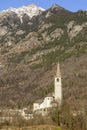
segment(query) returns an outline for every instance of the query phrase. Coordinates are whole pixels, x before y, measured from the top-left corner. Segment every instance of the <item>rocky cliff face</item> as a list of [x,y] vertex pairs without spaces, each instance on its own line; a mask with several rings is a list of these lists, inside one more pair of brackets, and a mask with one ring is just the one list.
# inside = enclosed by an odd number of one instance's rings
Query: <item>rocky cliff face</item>
[[64,100],[70,101],[73,107],[72,99],[81,104],[82,107],[86,105],[85,99],[86,101],[86,93],[87,71],[87,56],[86,58],[87,52],[87,36],[86,38],[87,30],[87,11],[80,11],[73,13],[57,5],[52,6],[51,8],[46,11],[33,5],[32,5],[28,7],[24,7],[17,9],[10,9],[4,12],[0,12],[0,94],[0,102],[1,106],[12,107],[22,107],[28,105],[37,99],[41,98],[45,96],[53,91],[53,78],[55,74],[56,68],[56,64],[59,59],[63,78]]

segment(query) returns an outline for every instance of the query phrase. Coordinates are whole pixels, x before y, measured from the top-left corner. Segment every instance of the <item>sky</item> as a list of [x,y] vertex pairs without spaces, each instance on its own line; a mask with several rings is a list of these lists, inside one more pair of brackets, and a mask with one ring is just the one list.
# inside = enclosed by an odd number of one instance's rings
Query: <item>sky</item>
[[3,10],[5,10],[11,7],[16,8],[20,7],[24,5],[26,6],[33,3],[33,4],[37,4],[36,5],[45,9],[46,9],[50,8],[53,4],[57,4],[64,8],[73,12],[76,12],[78,10],[87,10],[87,0],[1,0],[0,3],[0,11]]

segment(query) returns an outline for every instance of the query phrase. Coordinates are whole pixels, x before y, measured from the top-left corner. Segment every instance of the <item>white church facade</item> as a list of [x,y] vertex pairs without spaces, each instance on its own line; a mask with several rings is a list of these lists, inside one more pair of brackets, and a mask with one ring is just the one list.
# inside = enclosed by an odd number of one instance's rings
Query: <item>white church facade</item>
[[45,97],[43,101],[41,102],[43,103],[34,103],[33,106],[33,112],[40,113],[43,115],[46,115],[48,113],[49,109],[54,107],[61,106],[62,102],[62,89],[61,76],[60,67],[58,62],[56,75],[54,79],[54,91],[52,97]]

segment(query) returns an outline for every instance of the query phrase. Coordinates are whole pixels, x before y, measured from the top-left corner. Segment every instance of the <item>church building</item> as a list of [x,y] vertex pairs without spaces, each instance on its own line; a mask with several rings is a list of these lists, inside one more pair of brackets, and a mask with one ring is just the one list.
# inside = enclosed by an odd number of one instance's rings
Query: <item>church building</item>
[[42,114],[43,116],[46,115],[51,108],[59,106],[60,107],[62,103],[62,90],[61,75],[60,69],[59,62],[57,66],[57,70],[54,80],[54,91],[52,96],[50,97],[45,97],[43,101],[41,102],[43,103],[34,103],[33,106],[33,112],[37,113],[38,114]]

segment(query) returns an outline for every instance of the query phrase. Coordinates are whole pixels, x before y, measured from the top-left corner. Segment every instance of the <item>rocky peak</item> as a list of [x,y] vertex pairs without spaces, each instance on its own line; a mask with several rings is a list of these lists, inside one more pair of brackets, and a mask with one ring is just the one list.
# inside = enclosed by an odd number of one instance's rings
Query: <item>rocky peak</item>
[[83,10],[78,10],[78,12],[77,12],[79,16],[87,16],[87,11]]
[[22,18],[24,15],[25,14],[29,16],[31,18],[34,16],[36,16],[40,14],[41,12],[45,10],[45,9],[42,8],[35,5],[36,4],[30,4],[32,5],[24,6],[20,7],[16,9],[17,8],[10,8],[1,12],[0,11],[0,16],[3,12],[3,14],[7,14],[8,13],[9,14],[13,12],[14,13],[16,13],[19,18],[20,18],[20,19],[22,23]]
[[55,4],[50,8],[54,10],[54,9],[59,10],[64,10],[64,8],[56,4]]

